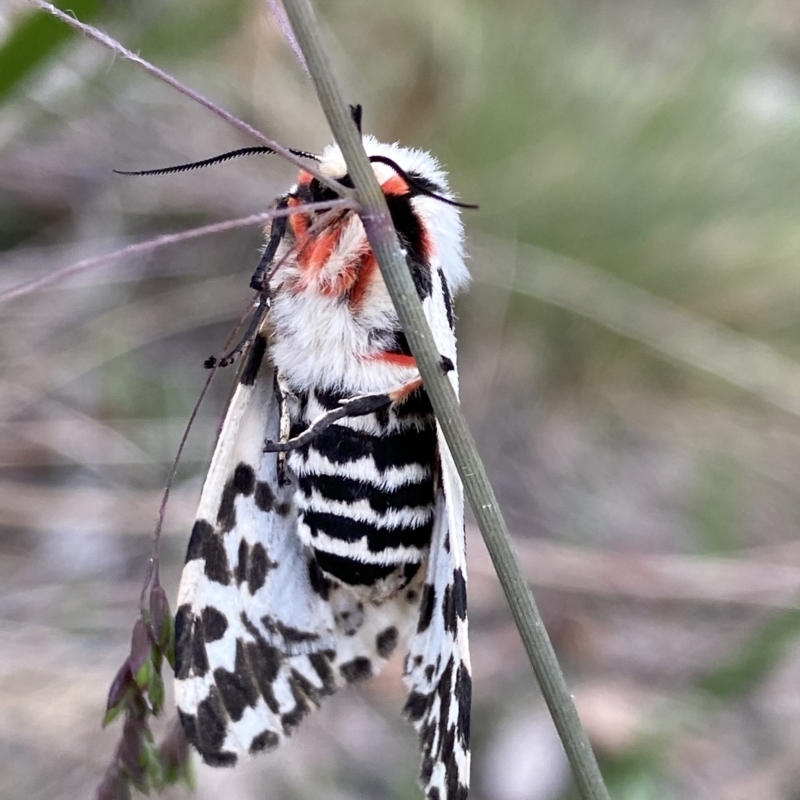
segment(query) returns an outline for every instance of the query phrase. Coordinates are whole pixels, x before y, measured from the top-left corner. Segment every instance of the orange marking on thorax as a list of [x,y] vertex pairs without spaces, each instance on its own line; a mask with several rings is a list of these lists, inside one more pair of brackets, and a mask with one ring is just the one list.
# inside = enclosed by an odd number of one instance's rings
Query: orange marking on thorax
[[409,193],[409,187],[405,180],[399,175],[395,174],[387,180],[381,184],[381,188],[386,195],[401,196],[405,195]]
[[356,268],[356,278],[350,290],[349,304],[352,310],[359,308],[364,299],[367,290],[372,280],[376,277],[377,266],[377,261],[371,249],[360,258],[360,262]]
[[422,225],[421,228],[420,245],[421,251],[420,255],[427,264],[431,264],[431,258],[435,249],[433,241],[429,234],[428,229],[426,225]]
[[393,402],[404,401],[408,396],[421,387],[423,383],[420,377],[405,384],[397,390],[389,394]]
[[397,366],[413,368],[416,368],[416,361],[412,355],[406,355],[398,353],[382,352],[369,357],[369,360],[379,361]]
[[[289,225],[296,239],[304,235],[309,226],[308,215],[303,213],[294,213],[289,218]],[[302,205],[301,201],[295,197],[289,197],[286,205],[290,208],[296,208]]]
[[338,241],[342,228],[337,224],[321,231],[311,237],[298,256],[298,260],[303,268],[313,275],[321,271],[330,257]]
[[302,269],[302,289],[312,288],[326,296],[338,296],[347,292],[357,277],[356,266],[346,265],[336,273],[326,274],[325,270],[343,232],[346,222],[341,219],[317,233],[305,233],[305,240],[299,244],[296,260],[297,265]]

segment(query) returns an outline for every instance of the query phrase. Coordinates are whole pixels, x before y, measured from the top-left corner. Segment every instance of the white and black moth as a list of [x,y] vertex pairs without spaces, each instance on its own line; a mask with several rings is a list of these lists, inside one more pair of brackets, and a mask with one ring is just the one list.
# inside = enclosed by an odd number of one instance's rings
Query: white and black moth
[[[333,199],[334,193],[303,171],[296,185],[278,201],[278,207],[299,209],[292,217],[273,220],[261,267],[261,275],[277,264],[265,290],[271,308],[245,355],[204,486],[181,581],[176,622],[176,694],[179,713],[188,737],[209,765],[231,765],[244,756],[272,749],[289,736],[306,714],[340,686],[374,676],[398,646],[408,647],[404,678],[410,692],[404,710],[419,732],[422,757],[421,784],[429,800],[464,800],[469,788],[470,671],[462,488],[358,215],[349,209],[327,217],[299,210],[306,203]],[[451,297],[468,282],[462,247],[462,224],[443,172],[429,154],[364,137],[363,142],[385,196],[438,349],[453,386],[458,389]],[[317,160],[322,174],[352,186],[339,148],[330,145]]]

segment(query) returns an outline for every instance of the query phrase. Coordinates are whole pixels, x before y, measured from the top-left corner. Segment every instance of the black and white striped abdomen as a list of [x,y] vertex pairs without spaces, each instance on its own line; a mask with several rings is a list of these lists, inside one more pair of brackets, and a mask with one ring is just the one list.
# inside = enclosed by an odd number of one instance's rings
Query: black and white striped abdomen
[[[321,431],[309,444],[290,453],[286,461],[297,482],[298,535],[313,551],[324,574],[350,585],[375,586],[390,593],[404,585],[415,575],[429,548],[434,517],[436,430],[427,395],[417,390],[403,403],[360,417],[347,417]],[[298,435],[318,415],[337,406],[347,395],[316,392],[298,398],[297,419],[293,422],[291,436]]]

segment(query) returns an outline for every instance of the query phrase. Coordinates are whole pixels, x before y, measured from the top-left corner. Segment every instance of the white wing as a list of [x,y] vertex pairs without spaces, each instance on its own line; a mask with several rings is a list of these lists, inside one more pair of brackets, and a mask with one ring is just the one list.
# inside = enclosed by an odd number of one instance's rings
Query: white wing
[[419,592],[404,593],[392,602],[380,604],[362,603],[346,587],[334,587],[324,580],[296,534],[296,514],[292,505],[292,486],[279,486],[278,455],[263,453],[263,441],[280,437],[280,404],[276,396],[273,369],[266,356],[266,339],[260,333],[251,347],[225,417],[202,494],[180,586],[176,619],[176,700],[185,731],[207,764],[232,765],[242,755],[276,747],[320,700],[343,684],[368,678],[381,668],[399,640],[407,638],[419,608]]
[[[406,683],[410,690],[405,712],[419,732],[422,755],[421,783],[429,800],[465,800],[469,788],[471,673],[468,645],[463,489],[448,447],[439,427],[438,434],[440,481],[435,520],[417,630],[412,640],[406,664]],[[433,291],[422,303],[440,353],[451,360],[454,368],[448,376],[458,392],[455,337],[453,333],[449,294],[441,271],[433,268]]]

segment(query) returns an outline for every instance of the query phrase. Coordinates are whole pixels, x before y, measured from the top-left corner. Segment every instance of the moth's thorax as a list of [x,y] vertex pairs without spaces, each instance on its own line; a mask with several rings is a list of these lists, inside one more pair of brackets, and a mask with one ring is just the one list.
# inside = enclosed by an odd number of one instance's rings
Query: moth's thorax
[[346,296],[315,291],[313,287],[298,291],[280,286],[275,290],[272,301],[271,318],[273,325],[272,356],[275,364],[293,389],[302,389],[311,387],[348,389],[354,392],[383,391],[412,379],[415,373],[414,365],[402,366],[381,358],[385,350],[385,334],[399,327],[396,313],[380,276],[370,282],[365,301],[356,309],[347,302]]
[[[392,336],[400,330],[398,318],[368,242],[361,220],[354,211],[323,212],[292,214],[277,259],[284,261],[272,280],[273,361],[289,383],[296,388],[348,389],[355,392],[382,391],[410,380],[416,375],[412,359],[391,352]],[[389,165],[377,162],[372,166],[385,194],[415,281],[425,283],[432,271],[440,270],[451,292],[459,290],[468,278],[463,261],[461,225],[457,211],[439,200],[419,194],[414,196],[409,184]],[[428,153],[379,143],[371,137],[363,138],[368,155],[388,156],[408,174],[423,179],[447,196],[446,177]],[[289,207],[300,207],[325,190],[305,171],[287,197]],[[326,148],[318,165],[322,173],[337,180],[346,175],[346,165],[337,147]]]

